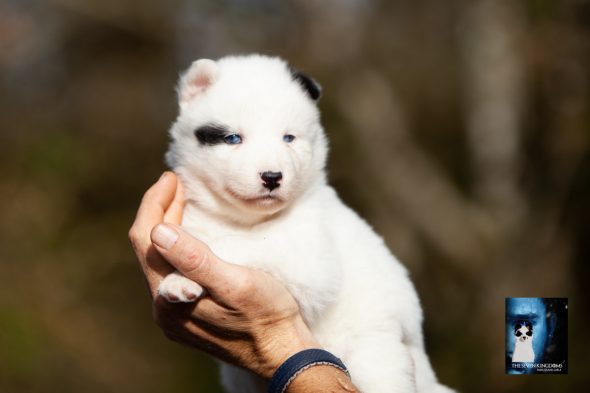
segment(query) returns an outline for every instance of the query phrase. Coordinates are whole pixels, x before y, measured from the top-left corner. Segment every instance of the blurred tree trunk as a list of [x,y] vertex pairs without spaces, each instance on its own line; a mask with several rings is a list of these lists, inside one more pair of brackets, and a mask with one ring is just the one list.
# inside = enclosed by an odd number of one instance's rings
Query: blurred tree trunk
[[478,200],[493,213],[503,226],[517,226],[522,217],[525,206],[519,185],[519,179],[522,173],[520,157],[520,147],[522,127],[522,114],[524,87],[524,76],[522,50],[519,46],[522,40],[522,22],[521,11],[516,3],[509,0],[481,0],[468,7],[464,34],[461,34],[466,73],[465,85],[467,101],[467,132],[474,173],[474,187]]
[[[526,204],[519,185],[522,172],[521,154],[522,122],[522,110],[524,98],[524,65],[519,46],[522,36],[522,20],[519,5],[509,0],[480,0],[467,6],[461,40],[465,71],[466,119],[469,151],[472,159],[474,190],[477,203],[490,214],[490,243],[486,249],[485,265],[478,276],[479,292],[473,310],[481,324],[470,328],[486,332],[492,339],[486,341],[489,363],[487,369],[496,373],[503,363],[504,296],[527,296],[526,292],[504,293],[506,286],[499,284],[516,277],[504,277],[511,270],[508,266],[518,266],[518,257],[514,252],[514,240],[522,234]],[[523,288],[531,283],[517,283],[512,288]],[[517,279],[523,280],[526,275]]]

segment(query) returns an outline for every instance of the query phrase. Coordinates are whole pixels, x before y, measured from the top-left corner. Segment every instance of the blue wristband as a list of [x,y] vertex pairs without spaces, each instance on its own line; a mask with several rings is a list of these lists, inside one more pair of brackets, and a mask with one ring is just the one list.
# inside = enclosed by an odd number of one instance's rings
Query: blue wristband
[[349,376],[349,372],[341,360],[329,352],[321,349],[308,349],[297,353],[289,358],[276,370],[271,379],[268,386],[268,393],[284,393],[291,382],[301,373],[308,368],[318,365],[329,365],[337,368],[344,372]]

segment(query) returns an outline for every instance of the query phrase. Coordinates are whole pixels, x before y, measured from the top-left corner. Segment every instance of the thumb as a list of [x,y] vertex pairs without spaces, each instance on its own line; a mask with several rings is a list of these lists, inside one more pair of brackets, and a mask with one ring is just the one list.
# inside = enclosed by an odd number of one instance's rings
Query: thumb
[[181,273],[186,277],[206,288],[209,292],[213,293],[227,286],[232,287],[232,277],[235,277],[235,266],[219,259],[209,248],[206,244],[195,238],[179,227],[171,224],[159,224],[152,229],[151,234],[151,238],[152,242],[161,255]]

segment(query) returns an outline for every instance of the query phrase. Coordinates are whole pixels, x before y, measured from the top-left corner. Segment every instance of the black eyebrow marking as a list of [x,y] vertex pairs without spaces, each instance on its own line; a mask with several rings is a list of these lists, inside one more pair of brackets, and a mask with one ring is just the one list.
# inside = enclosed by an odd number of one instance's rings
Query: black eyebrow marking
[[227,127],[221,125],[215,124],[207,124],[196,129],[194,133],[198,140],[201,145],[215,145],[219,144],[224,143],[224,137],[230,133]]

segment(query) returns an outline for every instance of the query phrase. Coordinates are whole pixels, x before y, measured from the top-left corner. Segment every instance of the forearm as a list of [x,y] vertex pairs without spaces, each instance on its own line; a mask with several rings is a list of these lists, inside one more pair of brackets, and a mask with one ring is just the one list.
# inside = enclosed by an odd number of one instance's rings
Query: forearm
[[286,391],[286,393],[323,393],[327,392],[334,393],[361,393],[352,383],[348,376],[342,371],[335,367],[327,365],[313,366],[304,371],[294,379]]

